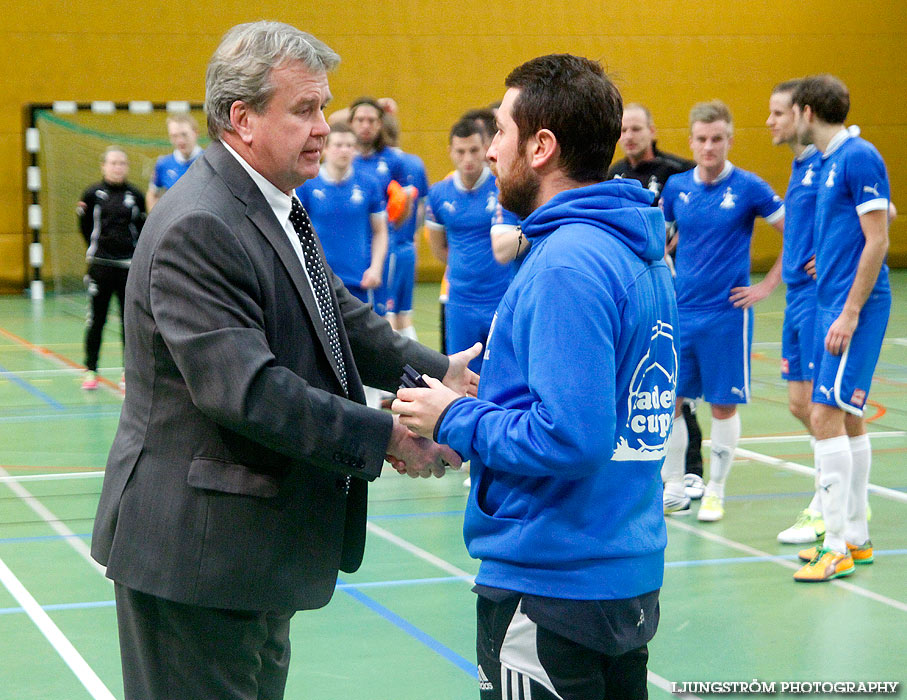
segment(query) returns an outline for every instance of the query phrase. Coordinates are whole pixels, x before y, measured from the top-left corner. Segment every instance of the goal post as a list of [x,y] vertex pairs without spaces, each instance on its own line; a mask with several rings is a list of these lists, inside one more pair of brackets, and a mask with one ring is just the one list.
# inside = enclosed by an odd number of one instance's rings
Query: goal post
[[129,103],[95,102],[90,103],[62,102],[29,105],[27,112],[29,123],[26,133],[27,171],[26,216],[31,234],[28,259],[31,267],[30,293],[33,299],[41,299],[46,290],[57,294],[82,290],[85,270],[85,243],[77,226],[76,206],[84,189],[101,178],[100,166],[102,154],[108,146],[116,145],[128,155],[130,166],[128,181],[146,193],[157,158],[172,151],[167,135],[165,120],[168,114],[189,112],[197,119],[203,135],[205,120],[201,104],[189,102],[158,103],[134,101]]

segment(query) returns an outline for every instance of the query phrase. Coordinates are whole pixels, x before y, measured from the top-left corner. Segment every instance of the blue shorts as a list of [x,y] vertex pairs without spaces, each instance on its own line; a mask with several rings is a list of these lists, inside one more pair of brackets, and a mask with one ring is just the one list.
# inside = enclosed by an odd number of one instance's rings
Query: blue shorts
[[889,317],[891,305],[891,295],[872,295],[861,311],[855,332],[846,350],[840,355],[831,355],[825,348],[825,338],[830,327],[841,312],[818,309],[815,337],[815,373],[812,402],[833,406],[855,415],[862,416],[869,392],[872,378],[880,353]]
[[748,403],[750,393],[750,357],[753,334],[753,311],[733,308],[715,310],[698,310],[679,309],[678,317],[679,337],[677,396],[687,398],[703,397],[710,404],[724,405]]
[[412,311],[412,307],[416,258],[414,246],[407,246],[393,252],[388,256],[385,268],[385,276],[387,292],[387,299],[386,304],[388,313],[408,313]]
[[[446,353],[452,354],[469,348],[477,342],[481,342],[484,350],[492,322],[498,303],[465,303],[448,300],[445,313]],[[484,351],[470,362],[469,367],[475,372],[480,373]]]
[[386,294],[383,285],[375,289],[364,289],[359,286],[346,284],[347,290],[359,300],[372,306],[373,310],[380,316],[384,316],[386,312]]
[[782,345],[781,376],[785,381],[812,381],[813,377],[815,350],[814,349],[816,309],[816,299],[814,286],[807,292],[788,292],[782,332]]

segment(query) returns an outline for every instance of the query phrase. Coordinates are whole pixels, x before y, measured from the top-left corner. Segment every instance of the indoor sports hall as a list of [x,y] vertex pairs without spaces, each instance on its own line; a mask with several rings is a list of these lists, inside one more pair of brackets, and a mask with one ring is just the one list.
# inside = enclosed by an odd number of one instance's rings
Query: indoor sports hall
[[[464,111],[501,100],[505,77],[514,66],[543,53],[573,53],[600,61],[627,101],[645,104],[655,116],[659,149],[690,158],[688,111],[695,102],[721,98],[734,114],[733,164],[757,173],[782,195],[791,171],[791,152],[773,145],[765,123],[772,86],[791,78],[829,71],[847,82],[852,102],[849,119],[884,157],[898,214],[890,223],[891,313],[866,412],[873,456],[869,492],[874,563],[822,585],[794,583],[800,546],[779,544],[775,537],[807,505],[815,487],[810,437],[788,410],[787,386],[780,376],[784,286],[756,306],[750,403],[741,409],[743,429],[720,522],[699,522],[695,516],[666,517],[668,537],[658,632],[649,644],[649,697],[840,695],[851,683],[855,692],[907,693],[907,473],[907,141],[907,75],[899,60],[907,38],[907,10],[902,3],[743,2],[720,5],[699,0],[639,0],[630,3],[514,2],[391,0],[363,7],[353,3],[177,3],[38,0],[5,8],[0,20],[0,54],[8,67],[0,113],[0,437],[0,700],[104,700],[124,698],[113,584],[88,552],[105,466],[124,400],[121,328],[113,311],[104,330],[96,391],[84,391],[85,249],[74,215],[80,191],[99,178],[98,157],[111,144],[130,157],[129,181],[145,190],[158,156],[171,151],[164,120],[169,113],[192,112],[204,126],[205,65],[224,32],[237,23],[269,18],[316,34],[341,55],[342,63],[330,76],[331,113],[364,94],[396,100],[403,149],[422,157],[432,184],[449,174],[448,128]],[[467,475],[451,470],[441,479],[408,479],[388,467],[369,488],[368,537],[363,564],[355,574],[341,574],[330,605],[294,616],[287,698],[342,700],[459,700],[478,697],[474,579],[478,568],[462,542]],[[439,348],[439,285],[443,268],[419,236],[414,322],[421,343]],[[752,264],[758,281],[782,249],[780,235],[761,221],[754,230]],[[704,435],[709,436],[709,411],[699,410]]]

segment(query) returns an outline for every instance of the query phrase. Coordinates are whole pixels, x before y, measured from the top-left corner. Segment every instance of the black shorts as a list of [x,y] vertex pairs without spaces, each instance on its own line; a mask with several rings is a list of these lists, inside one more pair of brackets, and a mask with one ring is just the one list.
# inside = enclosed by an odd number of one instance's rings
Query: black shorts
[[647,698],[647,644],[616,656],[608,655],[575,642],[533,622],[523,611],[519,593],[497,601],[479,595],[477,605],[477,645],[478,675],[481,700],[622,700],[641,700]]

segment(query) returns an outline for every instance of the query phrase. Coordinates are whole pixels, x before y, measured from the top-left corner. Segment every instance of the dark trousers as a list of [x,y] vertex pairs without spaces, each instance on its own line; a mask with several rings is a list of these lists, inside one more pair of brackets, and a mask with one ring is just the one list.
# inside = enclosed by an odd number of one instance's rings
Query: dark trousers
[[98,363],[103,331],[107,318],[111,298],[115,295],[118,298],[121,326],[123,322],[126,282],[129,269],[94,263],[88,269],[88,290],[90,301],[86,325],[85,348],[85,366],[92,371],[97,371]]
[[116,583],[115,589],[122,664],[126,700],[281,700],[284,694],[290,657],[289,624],[293,612],[269,612],[224,610],[177,603],[139,592]]
[[[647,698],[647,670],[648,650],[646,645],[617,656],[610,656],[584,646],[537,625],[535,629],[535,649],[524,648],[517,663],[501,664],[501,648],[520,600],[518,595],[496,603],[479,595],[477,606],[477,657],[479,668],[480,700],[520,700],[530,697],[534,700],[643,700]],[[544,673],[538,674],[538,665]]]
[[685,403],[682,408],[683,417],[687,427],[689,438],[685,464],[685,472],[696,474],[701,477],[703,476],[703,462],[701,453],[702,441],[702,433],[695,414],[692,410],[689,404]]

